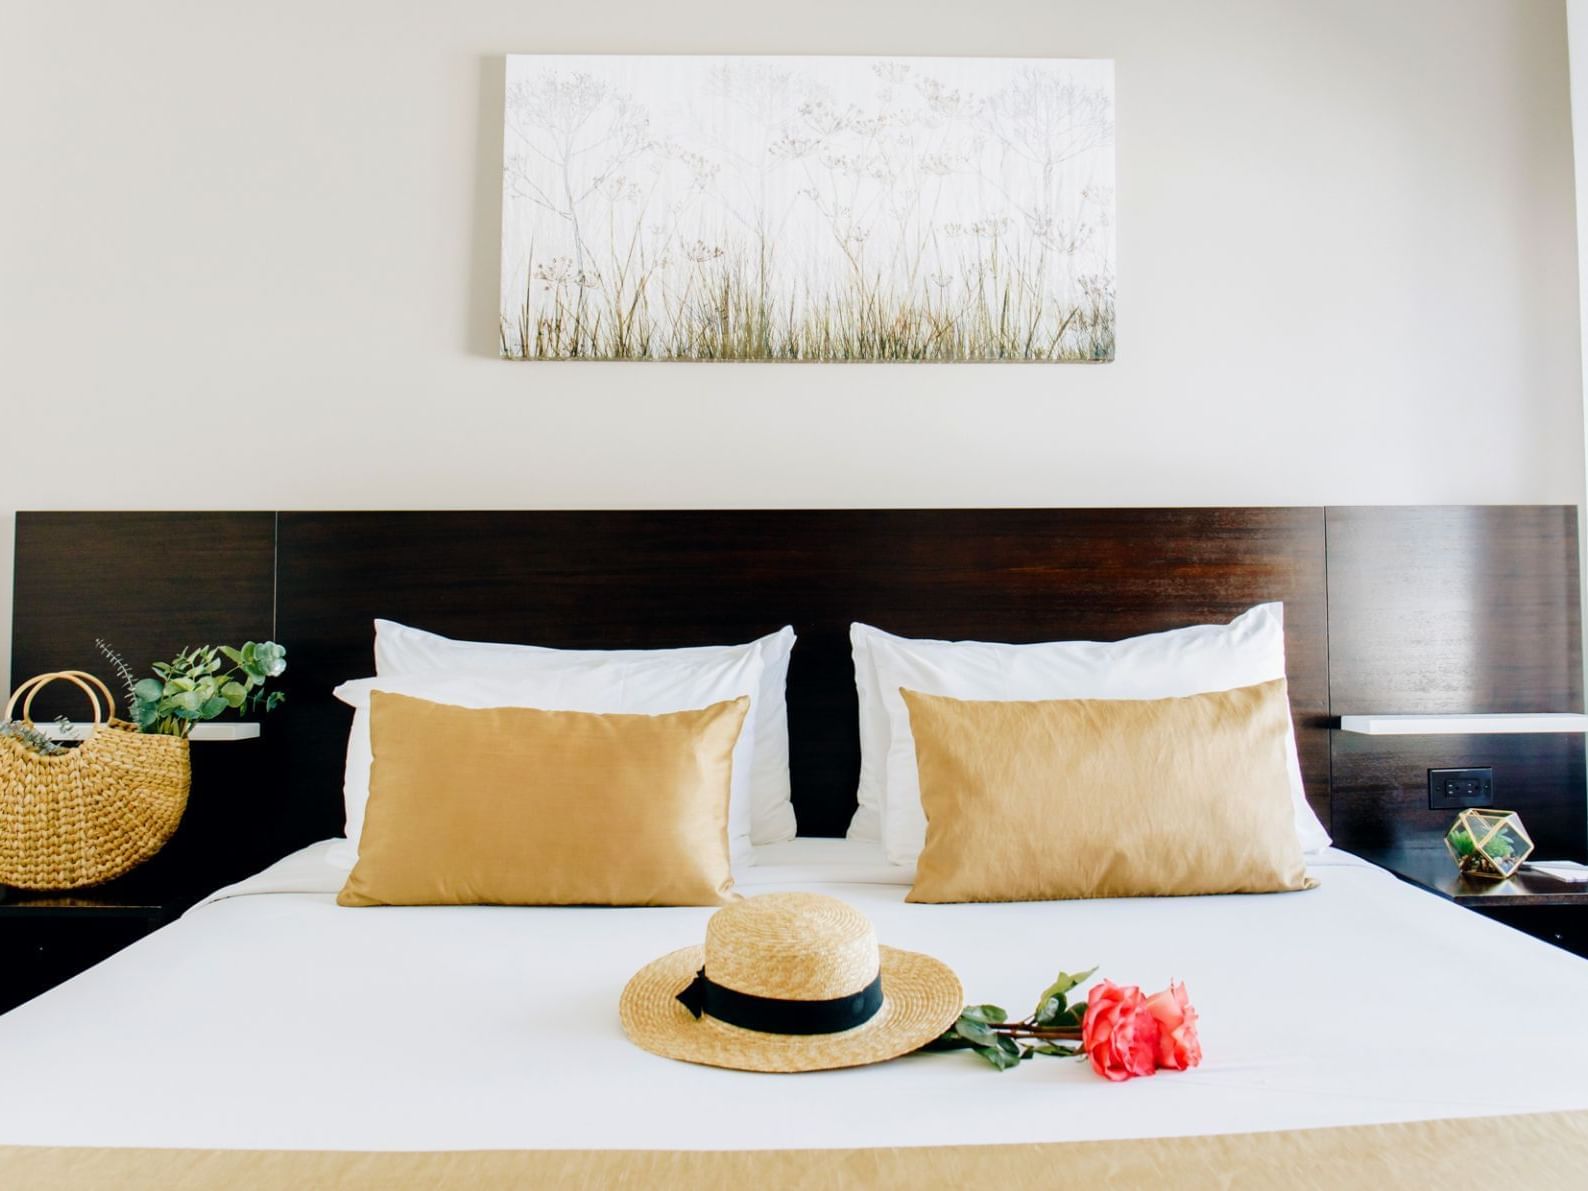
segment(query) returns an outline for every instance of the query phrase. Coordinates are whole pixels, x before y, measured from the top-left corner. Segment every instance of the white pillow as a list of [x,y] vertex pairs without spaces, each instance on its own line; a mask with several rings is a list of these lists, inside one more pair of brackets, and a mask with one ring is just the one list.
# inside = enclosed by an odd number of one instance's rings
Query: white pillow
[[[355,709],[347,754],[344,788],[348,838],[333,845],[329,859],[351,866],[356,859],[368,799],[372,751],[370,739],[370,691],[380,690],[468,708],[520,707],[601,713],[660,714],[698,708],[742,696],[758,699],[763,667],[761,651],[745,645],[716,658],[679,659],[666,651],[634,660],[591,660],[553,654],[509,673],[484,674],[454,670],[415,672],[343,682],[333,693]],[[750,837],[750,762],[755,750],[755,718],[749,714],[734,749],[728,818],[730,857],[736,869],[754,863]]]
[[[882,760],[881,831],[887,857],[895,864],[913,864],[925,842],[926,820],[921,803],[913,737],[899,687],[954,698],[998,700],[1092,698],[1143,699],[1185,696],[1249,686],[1285,676],[1283,605],[1274,603],[1256,606],[1227,625],[1200,625],[1108,643],[1060,642],[1019,645],[972,642],[951,643],[900,638],[860,624],[851,633],[863,639],[872,668],[868,690],[861,689],[862,708],[869,693],[872,700],[871,741],[862,718],[862,748]],[[1292,730],[1288,767],[1296,833],[1304,853],[1327,847],[1330,838],[1307,802]]]
[[549,658],[572,658],[587,664],[668,657],[686,660],[706,660],[730,656],[749,648],[759,653],[763,662],[762,685],[753,699],[745,731],[756,740],[750,771],[750,839],[756,846],[795,839],[797,827],[791,800],[786,692],[789,659],[796,637],[791,626],[745,645],[692,647],[663,650],[568,650],[534,646],[456,640],[379,618],[375,622],[375,666],[378,677],[415,671],[465,670],[481,673],[515,672]]
[[846,838],[872,841],[881,841],[882,808],[888,737],[887,728],[887,713],[882,703],[870,647],[873,637],[889,636],[867,625],[853,623],[850,632],[853,664],[859,707],[858,726],[861,748],[861,755],[857,794],[857,808],[846,833]]

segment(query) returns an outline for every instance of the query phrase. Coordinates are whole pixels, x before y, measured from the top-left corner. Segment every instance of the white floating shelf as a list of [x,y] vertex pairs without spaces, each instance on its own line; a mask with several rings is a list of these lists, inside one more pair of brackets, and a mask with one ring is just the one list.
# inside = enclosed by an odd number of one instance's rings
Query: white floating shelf
[[1572,713],[1497,713],[1493,714],[1423,714],[1349,715],[1340,717],[1340,730],[1364,735],[1422,735],[1583,733],[1588,730],[1588,715]]
[[[191,731],[189,739],[195,742],[230,742],[259,738],[262,726],[256,722],[197,723]],[[73,722],[70,733],[65,731],[55,722],[35,724],[38,730],[52,740],[83,740],[92,734],[93,724],[88,722]]]

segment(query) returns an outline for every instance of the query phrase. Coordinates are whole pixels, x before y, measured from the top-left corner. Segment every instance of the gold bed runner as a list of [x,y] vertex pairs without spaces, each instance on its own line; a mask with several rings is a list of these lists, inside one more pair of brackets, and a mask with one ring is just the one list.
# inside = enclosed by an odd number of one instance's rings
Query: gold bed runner
[[270,1188],[308,1188],[344,1191],[549,1186],[578,1188],[727,1187],[995,1187],[1009,1191],[1054,1187],[1295,1188],[1411,1189],[1485,1184],[1579,1186],[1588,1174],[1588,1111],[1194,1137],[1014,1145],[748,1151],[522,1151],[366,1152],[0,1147],[0,1185],[11,1191],[101,1189],[240,1191]]

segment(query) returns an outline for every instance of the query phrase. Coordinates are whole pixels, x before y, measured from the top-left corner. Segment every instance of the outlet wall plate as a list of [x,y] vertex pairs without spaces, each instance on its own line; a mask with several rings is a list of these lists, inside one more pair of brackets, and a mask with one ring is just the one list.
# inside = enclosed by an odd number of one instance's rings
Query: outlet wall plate
[[1457,809],[1492,806],[1494,800],[1492,767],[1429,769],[1427,773],[1428,804],[1431,809]]

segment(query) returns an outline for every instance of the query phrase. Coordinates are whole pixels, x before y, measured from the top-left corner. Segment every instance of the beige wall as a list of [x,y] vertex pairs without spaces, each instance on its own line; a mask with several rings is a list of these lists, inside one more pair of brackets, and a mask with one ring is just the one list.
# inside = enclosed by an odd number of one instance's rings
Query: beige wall
[[[11,511],[36,507],[709,506],[1577,501],[1584,477],[1564,5],[1558,0],[803,0],[799,3],[277,0],[273,4],[0,0],[0,555],[9,560]],[[1119,360],[1108,366],[514,365],[494,358],[502,53],[510,51],[783,52],[1108,56],[1118,63]]]

